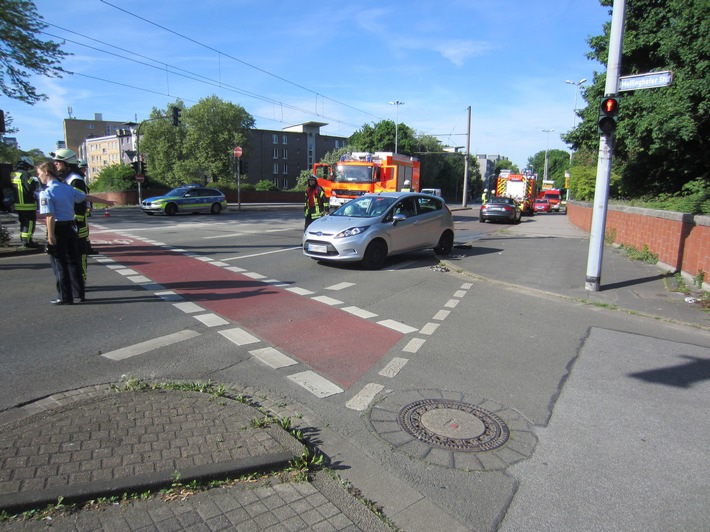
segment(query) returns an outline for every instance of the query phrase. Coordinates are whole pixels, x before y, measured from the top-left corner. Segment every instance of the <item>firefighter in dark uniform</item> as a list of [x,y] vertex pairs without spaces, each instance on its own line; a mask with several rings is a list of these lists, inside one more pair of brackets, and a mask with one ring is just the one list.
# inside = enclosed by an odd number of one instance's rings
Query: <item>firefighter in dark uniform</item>
[[322,187],[318,186],[316,175],[311,175],[308,179],[308,185],[305,194],[305,225],[304,230],[316,219],[328,214],[329,206],[329,201]]
[[33,237],[36,225],[37,213],[37,199],[40,188],[39,180],[35,177],[30,175],[30,171],[34,170],[34,162],[28,157],[22,156],[16,166],[16,171],[11,174],[14,198],[14,209],[18,216],[20,227],[21,249],[28,249],[37,247],[37,244],[33,241]]
[[[76,153],[72,150],[64,148],[50,153],[50,155],[53,159],[53,163],[59,177],[63,182],[79,190],[85,195],[89,193],[86,183],[80,174],[78,166],[79,162]],[[75,218],[79,242],[80,260],[84,284],[87,280],[88,248],[88,240],[89,232],[87,220],[87,201],[82,201],[74,205],[75,214]]]

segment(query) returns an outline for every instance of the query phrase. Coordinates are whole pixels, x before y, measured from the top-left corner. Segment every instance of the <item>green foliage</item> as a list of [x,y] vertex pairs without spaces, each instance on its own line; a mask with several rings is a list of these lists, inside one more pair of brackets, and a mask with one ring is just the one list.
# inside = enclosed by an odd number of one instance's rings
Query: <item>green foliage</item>
[[[570,154],[563,150],[553,149],[548,151],[548,180],[554,180],[554,188],[560,189],[565,188],[565,173],[569,168]],[[542,182],[544,178],[545,156],[544,150],[537,153],[528,159],[528,168],[532,168],[534,172],[538,174],[538,187],[542,187]]]
[[269,180],[264,179],[256,183],[255,188],[258,191],[277,191],[279,190],[277,186],[273,184],[273,182]]
[[397,140],[397,152],[403,154],[414,155],[414,152],[418,151],[414,131],[404,124],[399,124],[395,129],[395,122],[390,120],[383,120],[373,125],[366,124],[349,138],[348,143],[351,151],[357,151],[374,152],[378,151],[395,152],[395,140]]
[[129,190],[138,187],[135,178],[135,174],[132,168],[128,165],[122,163],[120,164],[114,164],[103,168],[95,178],[91,180],[90,186],[92,192],[103,192]]
[[[238,145],[248,150],[248,130],[254,127],[254,118],[242,107],[222,100],[215,95],[202,99],[190,108],[186,108],[181,100],[168,105],[166,110],[162,111],[154,108],[148,121],[144,122],[141,129],[141,152],[146,154],[153,181],[169,187],[175,187],[181,184],[195,182],[205,185],[212,184],[216,187],[220,181],[230,179],[234,174],[232,153],[234,146]],[[170,108],[176,106],[182,109],[180,126],[176,127],[172,125]]]
[[658,255],[650,251],[647,244],[644,244],[641,250],[636,249],[632,246],[620,246],[626,253],[630,260],[635,260],[645,262],[651,264],[656,264],[658,261]]
[[[592,201],[594,197],[596,182],[596,167],[584,166],[573,166],[570,170],[570,198],[582,201]],[[618,195],[618,191],[621,179],[617,174],[612,173],[609,188],[611,197]]]
[[[298,191],[305,191],[307,187],[307,180],[312,174],[310,170],[302,170],[297,178],[297,182],[293,190]],[[328,155],[326,153],[326,158]],[[325,158],[324,161],[325,163]]]
[[494,174],[497,178],[500,174],[501,170],[509,169],[514,173],[520,173],[519,167],[507,159],[503,159],[495,163]]
[[629,201],[632,206],[642,206],[648,208],[694,214],[710,215],[710,181],[698,178],[683,185],[681,191],[673,194],[662,193],[655,197],[647,197]]
[[22,101],[31,105],[48,98],[45,94],[38,93],[30,81],[32,75],[51,77],[62,77],[66,72],[61,66],[61,60],[69,54],[62,51],[59,44],[52,41],[45,41],[38,38],[47,26],[31,0],[4,0],[0,9],[0,90],[5,96]]
[[[710,38],[710,3],[706,0],[627,0],[621,76],[663,70],[673,70],[674,80],[670,87],[621,92],[619,121],[614,150],[614,167],[623,179],[618,191],[627,198],[679,193],[685,183],[699,178],[708,179],[710,175],[710,62]],[[597,153],[599,136],[596,130],[597,107],[604,90],[606,74],[596,73],[593,83],[582,92],[588,106],[579,115],[584,119],[577,127],[563,138],[577,150]],[[588,57],[607,64],[610,25],[606,24],[603,35],[591,37],[588,41],[591,48]],[[600,0],[603,6],[612,6],[612,0]]]

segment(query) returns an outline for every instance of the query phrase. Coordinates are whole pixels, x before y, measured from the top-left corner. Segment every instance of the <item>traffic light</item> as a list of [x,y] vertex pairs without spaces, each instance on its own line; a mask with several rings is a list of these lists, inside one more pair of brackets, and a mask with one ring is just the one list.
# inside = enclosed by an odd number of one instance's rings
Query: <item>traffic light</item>
[[140,174],[146,175],[147,173],[147,166],[145,162],[141,161],[140,164]]
[[600,134],[609,135],[615,131],[618,122],[619,100],[617,97],[604,97],[601,101],[599,110],[598,131]]
[[172,109],[172,122],[173,126],[179,126],[180,122],[181,113],[181,109],[177,106],[173,106]]
[[130,165],[136,175],[137,174],[139,173],[139,162],[137,161],[133,161],[135,162],[131,162]]

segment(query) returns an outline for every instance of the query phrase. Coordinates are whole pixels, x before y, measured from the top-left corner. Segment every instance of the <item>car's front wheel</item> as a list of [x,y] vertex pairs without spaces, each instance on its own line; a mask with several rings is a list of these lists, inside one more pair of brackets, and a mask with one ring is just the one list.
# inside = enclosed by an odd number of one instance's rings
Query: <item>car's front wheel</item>
[[177,205],[173,203],[171,203],[166,206],[165,210],[165,214],[169,216],[173,216],[177,213],[178,209],[177,210]]
[[211,211],[210,209],[211,214],[216,215],[221,213],[222,209],[222,208],[221,204],[217,203],[214,203],[211,207]]
[[454,234],[450,231],[445,231],[441,236],[438,244],[436,248],[434,248],[434,253],[441,255],[449,255],[453,249],[454,239]]
[[387,256],[387,246],[382,240],[376,240],[367,245],[362,262],[363,267],[368,270],[374,270],[379,269],[383,266]]

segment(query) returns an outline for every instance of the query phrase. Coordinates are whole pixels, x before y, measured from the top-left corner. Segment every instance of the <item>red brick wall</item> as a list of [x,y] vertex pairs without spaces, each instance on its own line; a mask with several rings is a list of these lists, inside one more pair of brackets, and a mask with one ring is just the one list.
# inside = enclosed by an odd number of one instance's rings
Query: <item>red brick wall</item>
[[[625,207],[610,205],[607,211],[605,230],[606,238],[613,237],[614,243],[641,249],[646,245],[651,252],[658,255],[659,261],[670,266],[675,271],[681,271],[692,277],[704,271],[706,283],[710,280],[710,216],[695,215],[633,207]],[[592,214],[592,205],[588,203],[569,201],[567,205],[567,215],[572,224],[587,232],[591,232]]]

